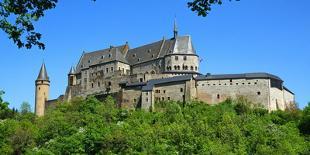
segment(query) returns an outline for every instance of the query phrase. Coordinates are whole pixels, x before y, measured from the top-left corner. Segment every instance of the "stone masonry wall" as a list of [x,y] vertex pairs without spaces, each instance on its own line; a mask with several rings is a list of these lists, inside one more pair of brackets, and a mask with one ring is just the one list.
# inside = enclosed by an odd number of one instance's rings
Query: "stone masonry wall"
[[197,99],[206,102],[210,104],[215,104],[223,101],[229,98],[236,98],[242,96],[246,97],[247,98],[251,101],[257,104],[262,104],[265,106],[263,107],[268,107],[269,99],[269,80],[265,79],[253,79],[249,80],[245,79],[228,79],[226,80],[209,80],[197,81]]

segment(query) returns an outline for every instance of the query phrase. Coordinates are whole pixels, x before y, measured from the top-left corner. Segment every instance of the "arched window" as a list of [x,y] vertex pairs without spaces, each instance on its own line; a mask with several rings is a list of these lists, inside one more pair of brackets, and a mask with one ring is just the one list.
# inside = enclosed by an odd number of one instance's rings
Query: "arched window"
[[155,71],[153,70],[152,69],[151,74],[155,74]]
[[196,65],[195,68],[196,72],[198,69],[198,67]]
[[177,66],[174,66],[174,70],[177,70]]
[[194,70],[194,68],[195,67],[191,66],[191,70]]
[[177,66],[177,70],[180,70],[180,66]]
[[218,93],[217,95],[217,99],[220,99],[220,95]]

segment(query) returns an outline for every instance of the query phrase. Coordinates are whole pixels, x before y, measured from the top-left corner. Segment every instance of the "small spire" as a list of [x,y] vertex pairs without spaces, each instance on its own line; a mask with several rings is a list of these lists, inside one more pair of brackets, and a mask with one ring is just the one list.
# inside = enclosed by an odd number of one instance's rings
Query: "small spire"
[[176,17],[175,16],[174,23],[174,28],[173,32],[174,34],[174,38],[177,38],[178,34],[178,29],[176,21]]
[[69,75],[73,75],[75,72],[75,68],[72,66],[69,72]]
[[44,80],[49,81],[49,79],[45,65],[45,63],[43,62],[38,76],[37,79],[38,80]]

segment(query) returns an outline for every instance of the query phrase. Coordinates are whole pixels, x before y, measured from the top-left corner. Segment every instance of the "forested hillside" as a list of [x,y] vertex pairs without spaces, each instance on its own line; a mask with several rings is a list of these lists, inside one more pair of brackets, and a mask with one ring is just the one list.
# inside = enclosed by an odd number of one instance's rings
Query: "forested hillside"
[[7,108],[7,104],[1,100],[0,123],[0,150],[1,154],[70,154],[74,153],[81,154],[189,154],[225,154],[229,153],[238,154],[309,154],[309,140],[310,104],[303,110],[296,110],[288,112],[282,112],[280,111],[269,113],[265,110],[257,108],[249,108],[246,100],[229,100],[215,106],[210,106],[204,103],[196,102],[182,104],[175,102],[168,102],[158,103],[154,112],[146,112],[141,110],[131,111],[115,108],[115,103],[110,96],[103,103],[91,97],[87,99],[74,99],[72,102],[59,104],[56,108],[50,109],[44,117],[38,118],[29,112],[18,113]]

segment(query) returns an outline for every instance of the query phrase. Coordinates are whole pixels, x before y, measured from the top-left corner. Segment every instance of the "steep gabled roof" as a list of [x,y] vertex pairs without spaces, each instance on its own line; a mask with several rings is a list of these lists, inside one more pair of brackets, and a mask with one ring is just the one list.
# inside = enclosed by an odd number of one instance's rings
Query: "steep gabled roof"
[[133,65],[153,60],[164,57],[165,55],[174,54],[191,54],[196,55],[196,52],[192,44],[191,37],[189,36],[177,36],[176,38],[166,39],[162,39],[162,40],[129,50],[126,56],[126,58],[131,66],[132,65]]
[[81,71],[81,69],[86,68],[93,65],[97,65],[102,63],[106,63],[114,61],[119,61],[124,63],[128,63],[126,59],[125,58],[125,54],[128,52],[123,50],[128,50],[128,46],[127,44],[119,46],[107,48],[107,49],[100,50],[88,53],[83,53],[78,65],[77,64],[76,71],[77,73]]

